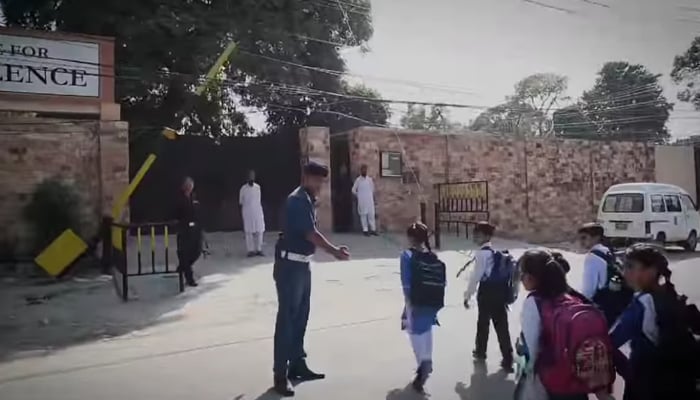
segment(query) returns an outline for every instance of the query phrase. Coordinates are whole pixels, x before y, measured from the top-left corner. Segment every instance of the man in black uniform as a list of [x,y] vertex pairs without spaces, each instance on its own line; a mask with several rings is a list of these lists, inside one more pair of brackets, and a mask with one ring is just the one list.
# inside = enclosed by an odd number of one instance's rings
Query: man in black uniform
[[200,256],[202,252],[202,233],[197,216],[197,209],[199,204],[193,194],[194,184],[192,177],[185,177],[181,187],[182,192],[178,199],[176,211],[176,216],[178,221],[177,232],[177,251],[179,264],[177,269],[184,274],[186,282],[188,286],[196,287],[197,284],[194,278],[192,266]]
[[305,381],[322,379],[326,376],[309,370],[305,360],[304,339],[310,308],[311,275],[309,265],[316,248],[320,247],[338,260],[347,260],[350,255],[347,247],[333,245],[317,230],[315,207],[316,197],[328,175],[328,168],[321,164],[310,162],[304,167],[301,186],[290,194],[286,202],[286,213],[282,231],[275,250],[274,276],[278,300],[278,309],[275,328],[274,345],[274,391],[283,396],[294,396],[288,380]]

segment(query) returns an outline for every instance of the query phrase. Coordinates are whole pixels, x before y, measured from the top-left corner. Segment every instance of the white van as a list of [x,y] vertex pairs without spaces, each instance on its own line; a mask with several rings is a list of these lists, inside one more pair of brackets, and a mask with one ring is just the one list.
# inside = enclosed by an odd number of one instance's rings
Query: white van
[[700,230],[700,217],[697,206],[689,194],[678,186],[668,184],[650,183],[630,183],[611,186],[604,195],[599,208],[598,217],[598,222],[604,227],[606,236],[613,241],[655,241],[665,244],[678,244],[690,251],[695,251]]

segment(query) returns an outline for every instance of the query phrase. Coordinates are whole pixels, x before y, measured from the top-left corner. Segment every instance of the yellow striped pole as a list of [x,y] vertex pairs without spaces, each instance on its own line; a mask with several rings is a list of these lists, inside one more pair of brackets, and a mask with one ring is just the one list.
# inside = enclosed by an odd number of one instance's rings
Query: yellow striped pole
[[236,48],[237,44],[233,41],[231,41],[220,55],[205,77],[204,81],[197,88],[195,92],[197,96],[201,96],[211,80],[219,73],[224,63],[230,56]]

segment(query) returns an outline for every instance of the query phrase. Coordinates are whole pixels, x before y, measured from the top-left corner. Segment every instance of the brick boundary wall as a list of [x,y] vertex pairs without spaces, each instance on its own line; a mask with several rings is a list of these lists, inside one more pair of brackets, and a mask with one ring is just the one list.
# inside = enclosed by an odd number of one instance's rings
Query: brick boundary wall
[[17,241],[20,251],[26,250],[31,233],[22,217],[23,209],[30,199],[37,184],[48,178],[58,177],[76,187],[82,202],[82,221],[81,234],[85,240],[96,234],[101,215],[111,213],[112,202],[128,184],[129,172],[128,123],[121,121],[93,121],[77,122],[70,120],[35,118],[2,118],[0,122],[0,188],[0,226],[4,227],[0,235],[0,241]]
[[[546,138],[542,139],[511,138],[472,132],[456,134],[394,130],[382,128],[362,127],[346,133],[350,148],[351,172],[353,179],[358,175],[360,165],[367,164],[376,186],[377,215],[381,229],[400,232],[419,217],[419,205],[422,200],[428,204],[428,224],[433,227],[433,203],[437,200],[433,184],[486,179],[489,183],[489,203],[491,219],[499,228],[499,235],[521,238],[536,242],[559,241],[572,237],[576,227],[595,218],[600,197],[610,185],[626,182],[655,181],[655,155],[653,145],[636,142],[609,142]],[[412,183],[403,183],[401,178],[379,177],[380,151],[406,152],[403,157],[404,171],[413,168],[419,177],[420,186]]]

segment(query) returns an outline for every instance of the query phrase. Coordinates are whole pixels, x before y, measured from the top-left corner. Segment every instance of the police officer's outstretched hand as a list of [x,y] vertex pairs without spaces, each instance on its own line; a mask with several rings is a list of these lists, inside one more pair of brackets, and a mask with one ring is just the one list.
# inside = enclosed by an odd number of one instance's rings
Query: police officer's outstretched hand
[[333,256],[338,260],[347,260],[350,258],[350,254],[349,249],[347,246],[338,246],[333,252]]

